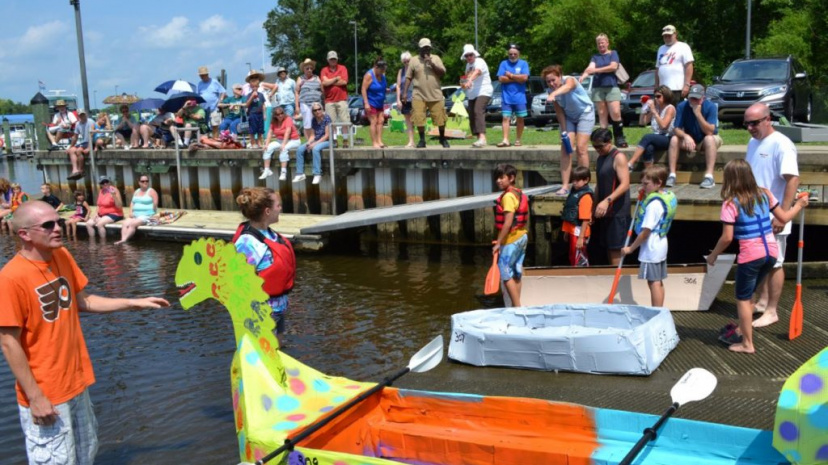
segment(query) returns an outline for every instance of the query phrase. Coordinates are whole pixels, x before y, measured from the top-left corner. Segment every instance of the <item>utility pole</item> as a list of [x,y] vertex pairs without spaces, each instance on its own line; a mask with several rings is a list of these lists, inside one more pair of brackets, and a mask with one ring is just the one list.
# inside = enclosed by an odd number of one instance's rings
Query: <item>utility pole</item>
[[80,0],[69,0],[70,5],[74,7],[77,38],[82,86],[82,90],[84,106],[88,111],[90,102],[89,101],[87,78],[85,62],[85,58],[80,7]]

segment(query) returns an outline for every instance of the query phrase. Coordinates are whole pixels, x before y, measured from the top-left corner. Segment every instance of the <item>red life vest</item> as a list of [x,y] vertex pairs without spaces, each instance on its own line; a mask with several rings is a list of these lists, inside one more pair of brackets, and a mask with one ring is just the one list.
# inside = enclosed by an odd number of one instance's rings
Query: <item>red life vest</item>
[[248,234],[267,245],[273,256],[273,263],[266,269],[257,272],[264,280],[262,288],[269,296],[275,297],[286,293],[293,289],[296,267],[296,261],[294,251],[291,242],[275,231],[276,239],[272,240],[264,236],[260,230],[250,226],[249,222],[243,222],[239,226],[232,240],[234,244],[242,234]]
[[502,204],[502,199],[508,192],[515,191],[519,199],[519,204],[517,209],[514,214],[513,224],[509,231],[513,231],[518,228],[524,227],[527,225],[529,214],[528,196],[522,193],[522,191],[514,187],[510,187],[496,200],[495,211],[495,223],[497,230],[502,230],[505,219],[505,213]]

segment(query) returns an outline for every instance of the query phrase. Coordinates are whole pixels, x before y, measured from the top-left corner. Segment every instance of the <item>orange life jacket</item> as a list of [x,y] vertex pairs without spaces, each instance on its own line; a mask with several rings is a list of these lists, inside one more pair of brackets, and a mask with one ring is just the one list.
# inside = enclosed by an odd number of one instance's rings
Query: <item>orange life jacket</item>
[[524,227],[528,224],[529,211],[528,196],[522,193],[522,191],[514,187],[510,187],[496,200],[495,211],[495,225],[498,230],[502,230],[505,219],[505,213],[503,209],[502,200],[507,193],[514,191],[519,199],[519,204],[517,209],[514,213],[513,225],[511,226],[510,231],[514,231],[515,229]]

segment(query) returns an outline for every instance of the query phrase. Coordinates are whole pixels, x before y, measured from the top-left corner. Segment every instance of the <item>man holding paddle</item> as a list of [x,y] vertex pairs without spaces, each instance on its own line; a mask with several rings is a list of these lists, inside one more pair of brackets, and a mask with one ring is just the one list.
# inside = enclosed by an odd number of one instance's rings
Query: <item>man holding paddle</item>
[[[789,210],[793,205],[799,183],[799,175],[796,147],[788,137],[776,131],[771,123],[770,109],[763,103],[757,103],[750,106],[745,112],[744,125],[752,137],[748,144],[746,157],[759,187],[766,188],[780,201],[780,208],[785,211]],[[782,267],[784,260],[787,240],[791,230],[791,222],[783,224],[772,217],[772,226],[779,249],[777,260],[772,270],[759,288],[758,297],[754,311],[764,313],[751,324],[757,328],[767,326],[778,321],[777,307],[784,283],[784,272]]]

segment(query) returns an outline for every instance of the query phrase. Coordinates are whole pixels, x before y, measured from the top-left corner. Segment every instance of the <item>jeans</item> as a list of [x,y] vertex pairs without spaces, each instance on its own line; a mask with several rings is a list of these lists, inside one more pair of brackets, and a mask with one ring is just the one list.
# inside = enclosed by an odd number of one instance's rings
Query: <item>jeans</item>
[[654,161],[654,154],[656,150],[662,151],[669,149],[670,136],[653,133],[645,135],[638,144],[638,146],[644,149],[643,158],[644,162],[650,163]]
[[[330,145],[330,141],[324,141],[315,145],[312,149],[312,169],[313,175],[322,175],[322,151],[328,149]],[[296,157],[296,172],[300,174],[304,172],[304,159],[308,144],[301,144],[297,150]]]
[[232,134],[237,134],[238,130],[237,129],[238,125],[241,121],[240,117],[231,118],[226,116],[221,122],[219,126],[219,131],[224,131],[229,129]]
[[[284,149],[280,151],[279,157],[279,161],[284,163],[289,161],[288,151],[299,147],[300,143],[300,139],[292,139],[286,143]],[[271,141],[263,155],[263,159],[267,160],[271,159],[274,152],[281,146],[282,142],[281,140]]]

